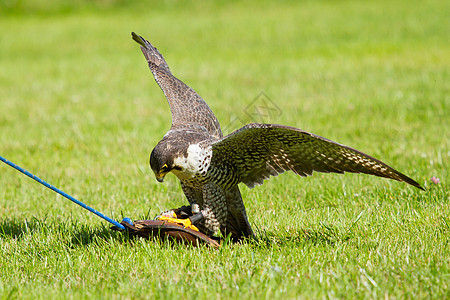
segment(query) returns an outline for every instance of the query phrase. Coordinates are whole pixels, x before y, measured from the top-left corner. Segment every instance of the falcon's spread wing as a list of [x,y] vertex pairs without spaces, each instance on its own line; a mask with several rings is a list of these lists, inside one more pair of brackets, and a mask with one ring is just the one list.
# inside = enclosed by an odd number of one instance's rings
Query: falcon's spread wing
[[135,41],[141,45],[141,49],[147,60],[149,67],[153,74],[156,81],[164,93],[169,103],[172,115],[172,128],[187,127],[190,125],[199,125],[205,127],[211,135],[217,138],[221,138],[222,134],[219,123],[213,112],[206,103],[194,90],[172,75],[168,65],[159,51],[149,42],[142,37],[133,32],[132,36]]
[[210,167],[217,172],[218,183],[224,186],[230,186],[242,182],[251,188],[257,185],[261,185],[265,179],[290,170],[301,176],[311,175],[313,171],[341,173],[348,172],[369,174],[389,178],[408,183],[418,188],[423,189],[417,182],[380,161],[359,151],[324,138],[293,127],[279,125],[254,123],[247,125],[212,144],[213,153]]

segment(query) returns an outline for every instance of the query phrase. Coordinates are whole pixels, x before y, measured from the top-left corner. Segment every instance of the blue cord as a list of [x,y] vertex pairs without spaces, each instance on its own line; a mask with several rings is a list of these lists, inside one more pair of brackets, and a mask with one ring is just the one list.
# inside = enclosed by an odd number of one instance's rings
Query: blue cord
[[[58,193],[64,197],[79,205],[107,221],[111,223],[117,227],[122,230],[127,229],[123,225],[94,209],[78,200],[46,182],[38,177],[29,172],[15,164],[0,156],[0,160],[17,170],[38,182],[50,189]],[[128,219],[130,218],[125,218]]]

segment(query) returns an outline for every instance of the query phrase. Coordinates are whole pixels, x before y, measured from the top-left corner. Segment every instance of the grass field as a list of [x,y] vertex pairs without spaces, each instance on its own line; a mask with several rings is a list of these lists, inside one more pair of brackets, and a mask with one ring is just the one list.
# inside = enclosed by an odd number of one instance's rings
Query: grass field
[[[407,185],[370,176],[321,174],[302,179],[291,173],[276,177],[255,189],[241,188],[248,213],[260,241],[224,245],[218,250],[165,245],[145,240],[131,240],[122,234],[110,231],[109,224],[38,184],[4,164],[0,164],[0,295],[4,298],[231,298],[450,298],[450,211],[448,186],[450,58],[448,2],[439,0],[421,1],[242,1],[191,4],[186,1],[164,1],[130,4],[124,1],[101,1],[97,2],[7,1],[0,5],[0,154],[113,218],[149,219],[161,211],[187,203],[174,176],[168,176],[165,184],[157,184],[147,163],[151,150],[170,127],[170,112],[163,95],[156,84],[137,45],[131,39],[131,30],[143,35],[161,50],[175,75],[191,86],[206,100],[228,132],[249,121],[277,123],[298,127],[369,153],[419,181],[428,191],[422,192]],[[260,105],[270,103],[270,115],[261,114]],[[439,185],[429,181],[434,176],[440,179]],[[250,118],[244,110],[256,113]]]

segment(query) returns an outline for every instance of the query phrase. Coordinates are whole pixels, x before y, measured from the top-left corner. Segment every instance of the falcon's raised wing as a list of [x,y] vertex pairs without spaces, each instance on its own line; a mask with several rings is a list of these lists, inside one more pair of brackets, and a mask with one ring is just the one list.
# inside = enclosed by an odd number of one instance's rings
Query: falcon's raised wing
[[301,176],[312,175],[313,171],[341,173],[347,172],[358,173],[364,173],[405,182],[423,190],[417,182],[380,161],[366,154],[359,151],[324,138],[293,127],[270,124],[259,124],[255,123],[247,125],[212,144],[213,153],[210,168],[219,174],[215,175],[221,185],[230,186],[242,182],[251,188],[257,185],[261,185],[265,179],[290,170]]
[[158,50],[149,42],[142,37],[133,32],[132,36],[135,41],[141,45],[141,49],[147,60],[149,67],[153,74],[156,81],[162,90],[169,103],[172,115],[172,128],[189,127],[189,125],[199,125],[205,127],[211,135],[217,138],[221,138],[222,134],[219,123],[213,112],[206,103],[194,90],[178,79],[173,76],[164,58]]

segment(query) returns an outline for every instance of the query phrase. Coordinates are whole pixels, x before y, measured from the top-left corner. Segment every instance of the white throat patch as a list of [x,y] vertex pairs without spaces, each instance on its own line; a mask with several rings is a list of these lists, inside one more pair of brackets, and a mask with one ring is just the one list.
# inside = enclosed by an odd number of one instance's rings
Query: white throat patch
[[205,176],[208,170],[211,161],[212,153],[212,148],[213,147],[209,146],[205,148],[199,146],[199,144],[190,144],[187,150],[187,157],[181,156],[174,158],[174,164],[181,167],[183,169],[181,171],[173,169],[173,173],[179,178],[182,179],[186,179],[195,177],[200,176]]

